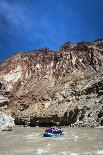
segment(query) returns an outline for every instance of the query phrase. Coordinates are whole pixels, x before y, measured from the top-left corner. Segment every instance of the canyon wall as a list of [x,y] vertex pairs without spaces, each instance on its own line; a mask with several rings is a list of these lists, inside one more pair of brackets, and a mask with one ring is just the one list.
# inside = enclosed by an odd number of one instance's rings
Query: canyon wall
[[57,125],[77,126],[88,127],[94,127],[103,125],[103,40],[97,40],[99,41],[87,42],[81,42],[74,46],[72,43],[68,42],[64,45],[59,50],[55,52],[45,48],[28,52],[18,52],[14,55],[0,64],[0,110],[11,114],[15,119],[15,123],[18,125],[28,125],[33,126],[40,125],[38,126]]

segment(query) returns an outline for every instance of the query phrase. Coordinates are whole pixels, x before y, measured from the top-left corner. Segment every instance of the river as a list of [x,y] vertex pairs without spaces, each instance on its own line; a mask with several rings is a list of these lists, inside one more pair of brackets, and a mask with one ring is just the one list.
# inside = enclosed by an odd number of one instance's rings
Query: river
[[63,136],[56,138],[50,138],[42,137],[41,134],[43,132],[43,128],[39,128],[37,127],[33,128],[25,127],[16,127],[13,131],[1,132],[0,133],[0,155],[103,155],[103,129],[95,129],[75,128],[64,128],[64,136]]

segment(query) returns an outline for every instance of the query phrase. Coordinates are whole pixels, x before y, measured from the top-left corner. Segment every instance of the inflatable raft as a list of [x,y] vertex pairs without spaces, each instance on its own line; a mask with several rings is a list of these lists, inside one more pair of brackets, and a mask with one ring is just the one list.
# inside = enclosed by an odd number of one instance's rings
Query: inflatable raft
[[46,129],[41,135],[44,137],[55,137],[63,135],[63,130],[61,128],[57,128],[56,126],[56,128],[52,127],[50,127],[46,128]]
[[64,130],[60,129],[55,128],[57,129],[53,128],[49,128],[47,129],[42,133],[43,137],[55,137],[63,135],[63,131]]
[[62,133],[58,134],[54,134],[49,132],[44,132],[43,135],[43,137],[53,137],[62,136],[64,134]]

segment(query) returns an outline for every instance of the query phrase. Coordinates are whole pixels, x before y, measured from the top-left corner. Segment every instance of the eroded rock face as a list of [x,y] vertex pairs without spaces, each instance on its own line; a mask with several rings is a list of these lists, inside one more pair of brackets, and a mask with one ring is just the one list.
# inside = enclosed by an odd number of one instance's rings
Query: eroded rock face
[[[70,125],[74,124],[74,126],[97,126],[103,124],[102,104],[103,96],[103,40],[91,42],[82,42],[75,45],[69,42],[62,46],[60,50],[56,52],[51,51],[46,48],[34,51],[21,53],[21,52],[17,53],[13,56],[4,62],[0,64],[0,79],[2,79],[5,84],[5,90],[11,94],[6,98],[8,99],[7,103],[6,108],[4,103],[1,107],[6,111],[10,111],[15,118],[15,123],[20,124],[33,126],[38,125],[42,126],[47,125]],[[5,92],[2,90],[3,94]],[[4,94],[1,95],[4,97]],[[0,88],[2,88],[1,84]]]

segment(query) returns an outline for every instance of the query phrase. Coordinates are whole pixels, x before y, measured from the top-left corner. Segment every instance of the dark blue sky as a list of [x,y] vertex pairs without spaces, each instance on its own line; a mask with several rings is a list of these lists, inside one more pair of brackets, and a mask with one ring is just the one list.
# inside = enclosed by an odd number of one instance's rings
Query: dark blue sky
[[94,40],[98,38],[102,38],[103,36],[103,0],[0,0],[0,60],[4,60],[5,59],[14,53],[18,51],[26,51],[35,49],[43,47],[47,47],[54,50],[57,50],[61,45],[67,41],[71,41],[75,43],[79,41],[89,41]]

